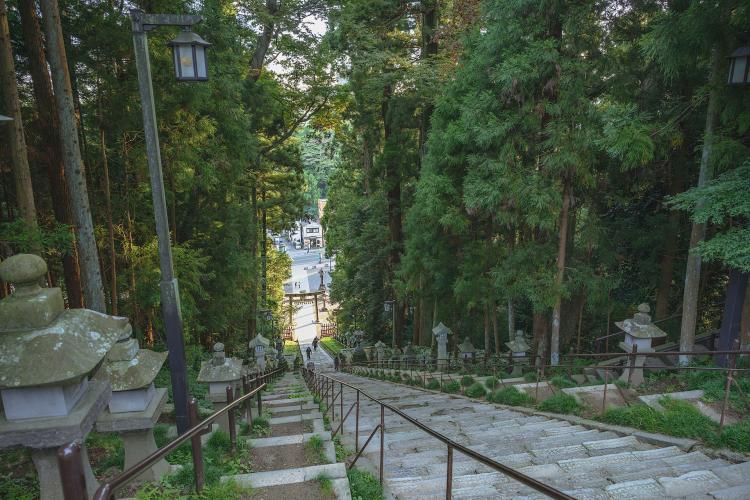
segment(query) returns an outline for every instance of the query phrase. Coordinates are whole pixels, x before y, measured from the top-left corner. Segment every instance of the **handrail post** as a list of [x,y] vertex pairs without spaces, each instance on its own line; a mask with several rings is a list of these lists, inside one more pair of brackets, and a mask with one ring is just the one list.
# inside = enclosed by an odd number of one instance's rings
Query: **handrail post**
[[632,383],[631,382],[632,376],[635,365],[636,354],[638,350],[638,348],[637,344],[633,344],[632,348],[632,352],[631,352],[629,361],[628,384]]
[[[248,425],[249,429],[252,429],[252,410],[251,403],[250,399],[246,399],[244,403],[245,418]],[[242,380],[243,386],[243,395],[250,393],[251,389],[250,388],[250,384],[247,376],[245,375]]]
[[380,484],[383,485],[384,465],[384,407],[382,403],[380,405],[380,459],[379,476]]
[[[343,388],[343,384],[344,383],[340,382],[340,418],[343,419],[343,410],[344,406],[343,401],[344,397]],[[342,431],[343,429],[343,421],[342,423]]]
[[452,496],[452,490],[453,468],[453,448],[449,443],[447,450],[447,465],[446,488],[446,500],[451,500]]
[[723,430],[726,412],[728,405],[731,387],[733,380],[734,371],[736,364],[736,354],[730,354],[730,359],[729,368],[727,374],[724,397],[722,407],[720,422],[719,432],[721,433]]
[[603,393],[602,408],[601,412],[602,414],[605,412],[606,408],[606,398],[607,394],[608,378],[609,370],[605,368],[604,388]]
[[75,441],[59,448],[57,452],[57,457],[62,484],[63,496],[64,500],[75,500],[88,498],[82,462],[81,451],[81,445]]
[[[204,474],[202,454],[201,441],[200,435],[197,435],[191,438],[191,445],[193,464],[195,483],[196,492],[199,493],[202,491],[204,484]],[[200,422],[198,416],[198,404],[195,397],[191,397],[188,404],[189,408],[189,413],[190,427],[194,427]]]
[[258,417],[262,419],[262,391],[258,391],[257,394],[257,403]]
[[359,424],[360,402],[360,392],[358,388],[356,391],[356,403],[355,438],[355,453],[359,453],[359,448],[358,444],[359,440]]
[[[228,423],[229,427],[230,443],[230,449],[233,454],[236,450],[236,446],[237,440],[236,434],[235,419],[235,409],[233,408],[227,412]],[[226,388],[226,396],[227,406],[230,406],[234,401],[234,395],[232,386],[228,385]]]

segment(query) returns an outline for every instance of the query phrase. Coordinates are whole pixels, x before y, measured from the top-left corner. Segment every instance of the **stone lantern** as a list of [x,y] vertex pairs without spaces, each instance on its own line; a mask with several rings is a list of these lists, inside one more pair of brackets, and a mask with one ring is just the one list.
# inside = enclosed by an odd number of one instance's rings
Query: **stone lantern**
[[438,346],[438,353],[437,357],[438,363],[438,370],[445,370],[448,366],[448,352],[447,350],[448,336],[452,334],[451,330],[441,322],[432,330]]
[[270,346],[270,341],[262,335],[263,334],[258,333],[255,338],[251,340],[248,345],[250,349],[254,352],[255,357],[257,366],[261,373],[265,372],[266,364],[265,359],[266,349]]
[[74,441],[81,442],[84,473],[87,491],[93,492],[99,487],[90,467],[84,442],[97,417],[109,402],[111,391],[109,381],[89,379],[119,337],[130,335],[131,327],[127,318],[111,316],[87,309],[65,310],[61,288],[42,288],[39,284],[48,271],[45,261],[37,255],[17,254],[0,263],[0,279],[13,284],[14,293],[0,301],[0,394],[4,408],[0,416],[0,448],[19,446],[30,448],[40,485],[40,497],[46,499],[62,499],[62,490],[56,452],[59,447]]
[[[112,348],[93,380],[109,380],[113,392],[107,409],[97,418],[96,429],[100,432],[115,432],[120,434],[123,440],[125,455],[124,469],[130,468],[157,450],[153,434],[153,428],[161,415],[167,400],[167,389],[154,387],[154,380],[166,359],[167,352],[158,353],[147,349],[140,349],[137,341],[127,331]],[[161,459],[138,477],[142,481],[158,481],[169,472],[169,464]]]
[[379,340],[374,346],[375,349],[377,354],[377,358],[378,364],[382,364],[385,359],[385,349],[387,346],[386,344]]
[[[218,341],[213,347],[214,353],[212,360],[202,362],[200,371],[196,381],[209,384],[209,396],[213,404],[215,412],[226,406],[226,387],[231,385],[235,398],[239,393],[243,373],[242,364],[242,360],[235,358],[226,358],[224,350],[224,345]],[[220,428],[229,433],[228,412],[224,414],[216,420]]]
[[[665,332],[652,323],[650,314],[650,308],[648,304],[643,303],[638,306],[638,312],[631,318],[615,323],[626,335],[624,341],[619,343],[619,347],[626,352],[631,353],[635,350],[637,352],[653,352],[652,340],[656,338],[663,338],[667,336]],[[636,356],[634,362],[632,375],[629,367],[624,370],[620,378],[622,381],[629,382],[635,385],[640,385],[643,381],[643,367],[645,360],[645,356]]]
[[277,363],[278,351],[273,347],[268,347],[266,350],[266,358],[267,358],[266,362],[270,369],[274,369],[277,367]]
[[467,335],[462,343],[458,345],[458,349],[460,357],[465,362],[472,361],[475,357],[476,349],[473,345],[468,336]]
[[525,338],[522,330],[517,330],[513,341],[507,342],[504,344],[508,347],[512,354],[513,369],[511,375],[515,377],[522,375],[522,366],[528,363],[527,352],[530,348]]

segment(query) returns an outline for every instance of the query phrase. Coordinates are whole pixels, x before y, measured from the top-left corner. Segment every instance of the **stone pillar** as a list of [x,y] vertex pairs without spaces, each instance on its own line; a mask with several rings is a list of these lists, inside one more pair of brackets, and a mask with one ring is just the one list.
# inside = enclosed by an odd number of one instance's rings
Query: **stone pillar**
[[[32,459],[36,469],[40,488],[40,498],[46,500],[64,500],[60,475],[57,458],[57,448],[46,448],[42,449],[33,449],[31,453]],[[94,475],[89,462],[86,446],[82,443],[81,448],[81,456],[87,493],[90,499],[100,486]]]

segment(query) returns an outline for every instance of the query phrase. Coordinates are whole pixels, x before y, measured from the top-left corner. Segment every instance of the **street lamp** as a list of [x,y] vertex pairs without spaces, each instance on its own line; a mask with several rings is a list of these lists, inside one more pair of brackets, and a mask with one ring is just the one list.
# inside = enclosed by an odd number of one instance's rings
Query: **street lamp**
[[184,27],[182,32],[174,39],[168,42],[168,46],[172,47],[176,78],[180,81],[205,81],[208,79],[207,74],[207,64],[205,54],[205,48],[212,45],[204,40],[197,34]]
[[[173,264],[157,128],[148,47],[147,32],[161,26],[191,27],[202,20],[201,16],[189,15],[147,14],[139,9],[130,9],[136,65],[143,117],[147,156],[155,216],[161,276],[160,288],[162,312],[164,321],[167,346],[169,353],[169,364],[175,411],[176,426],[179,434],[184,433],[189,427],[187,407],[187,376],[181,312],[180,307],[178,282],[173,272]],[[195,48],[190,61],[194,75],[202,78],[195,78],[191,80],[206,80],[205,42],[201,38],[202,44],[179,37],[174,42],[173,48],[180,57],[175,59],[175,73],[179,80],[181,75],[188,75],[187,69],[182,67],[183,50],[190,46]]]
[[737,86],[746,85],[750,84],[749,72],[750,70],[750,47],[740,47],[733,52],[729,57],[730,61],[730,65],[727,83],[728,85]]

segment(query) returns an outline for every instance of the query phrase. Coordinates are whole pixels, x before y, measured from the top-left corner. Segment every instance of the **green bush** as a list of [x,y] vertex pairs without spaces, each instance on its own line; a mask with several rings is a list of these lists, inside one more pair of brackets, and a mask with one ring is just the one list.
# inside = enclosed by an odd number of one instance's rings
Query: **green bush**
[[512,386],[502,388],[494,392],[489,399],[495,403],[516,406],[525,406],[533,404],[533,399],[527,394],[518,390],[518,389]]
[[470,375],[464,375],[461,380],[461,386],[466,387],[470,386],[475,383],[475,379]]
[[486,387],[491,390],[495,389],[496,388],[498,383],[498,379],[496,377],[490,376],[492,377],[487,378],[485,382]]
[[451,394],[459,392],[460,388],[460,385],[458,381],[449,381],[451,382],[444,383],[442,388],[442,392],[448,393]]
[[564,393],[560,393],[554,395],[538,404],[538,409],[541,411],[564,414],[579,414],[582,408],[574,396]]
[[427,389],[434,390],[439,390],[440,388],[440,382],[436,379],[432,378],[434,379],[429,379],[428,383],[427,384]]
[[475,398],[484,398],[487,392],[484,387],[481,383],[476,382],[465,389],[465,394],[470,397]]

